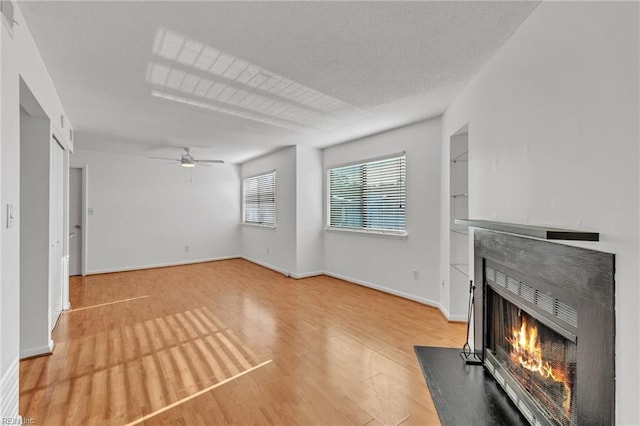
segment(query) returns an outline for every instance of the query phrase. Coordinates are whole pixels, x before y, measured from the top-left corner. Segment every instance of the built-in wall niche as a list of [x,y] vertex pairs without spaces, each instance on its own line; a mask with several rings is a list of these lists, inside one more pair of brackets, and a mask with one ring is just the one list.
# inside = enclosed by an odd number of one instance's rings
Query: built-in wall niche
[[464,315],[466,307],[469,278],[470,251],[469,230],[467,226],[462,226],[455,223],[456,219],[468,218],[469,202],[468,168],[469,160],[469,134],[466,126],[450,138],[450,184],[449,188],[450,208],[450,218],[449,222],[450,232],[450,251],[449,255],[450,271],[450,279],[449,296],[450,304],[449,309],[450,317],[460,317]]

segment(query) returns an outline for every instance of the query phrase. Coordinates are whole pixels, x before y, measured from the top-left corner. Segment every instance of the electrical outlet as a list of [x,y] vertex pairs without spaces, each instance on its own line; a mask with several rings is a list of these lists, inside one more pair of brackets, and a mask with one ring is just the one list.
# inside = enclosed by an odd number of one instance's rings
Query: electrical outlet
[[89,207],[87,210],[87,214],[91,216],[95,215],[95,209],[93,207]]
[[266,254],[269,255],[270,255],[270,248],[267,248],[266,250]]
[[185,252],[189,252],[190,250],[190,245],[186,245],[185,244],[184,249]]
[[417,270],[413,270],[413,278],[414,280],[418,280],[419,278],[419,271]]
[[442,280],[441,283],[441,285],[444,289],[445,285],[445,280]]

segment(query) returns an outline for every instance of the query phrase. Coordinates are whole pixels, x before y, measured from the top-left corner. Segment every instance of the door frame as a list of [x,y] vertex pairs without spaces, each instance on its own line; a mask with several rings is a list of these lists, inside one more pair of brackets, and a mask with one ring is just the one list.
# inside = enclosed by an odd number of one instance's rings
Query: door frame
[[[70,163],[69,169],[81,169],[81,194],[82,200],[81,207],[82,211],[81,218],[82,233],[81,244],[81,260],[80,264],[81,272],[81,276],[87,276],[87,246],[89,229],[88,228],[88,212],[87,208],[88,204],[88,166],[89,165],[72,161]],[[69,207],[69,204],[67,204],[67,211]],[[68,252],[66,256],[70,256]],[[69,198],[71,195],[69,192]],[[67,240],[69,238],[67,234]]]
[[62,312],[71,309],[71,303],[69,297],[69,160],[69,156],[71,152],[71,145],[67,139],[63,137],[62,130],[51,120],[51,141],[56,142],[62,147],[63,151],[62,165],[63,175],[63,196],[62,200],[63,220],[62,239],[63,243],[62,252],[63,267],[62,276]]
[[[65,237],[68,231],[68,216],[67,199],[68,189],[67,154],[68,148],[56,128],[52,128],[50,134],[50,171],[49,178],[50,186],[54,179],[51,171],[55,160],[53,153],[56,145],[60,150],[61,161],[59,166],[62,177],[60,184],[62,193],[58,195],[60,197],[61,219],[62,225],[60,243],[62,246],[60,252],[60,257],[55,256],[56,252],[52,253],[50,248],[49,259],[57,265],[54,269],[58,276],[51,276],[51,265],[49,273],[49,330],[51,340],[52,338],[52,333],[62,313],[65,309],[66,303],[68,299],[68,273],[66,273],[68,266],[67,256],[68,248],[68,243]],[[52,294],[51,280],[59,281],[59,295],[57,292]],[[52,312],[52,308],[58,304],[53,299],[60,301],[60,312]],[[53,211],[50,200],[49,211],[49,217],[56,216],[55,209]],[[52,230],[50,221],[49,234],[51,235]],[[51,315],[55,313],[55,318]]]
[[69,247],[68,237],[69,227],[69,170],[71,146],[68,140],[63,137],[63,133],[57,125],[52,120],[51,125],[51,140],[57,142],[63,149],[63,239],[63,261],[62,282],[62,311],[70,310],[69,281],[68,267]]

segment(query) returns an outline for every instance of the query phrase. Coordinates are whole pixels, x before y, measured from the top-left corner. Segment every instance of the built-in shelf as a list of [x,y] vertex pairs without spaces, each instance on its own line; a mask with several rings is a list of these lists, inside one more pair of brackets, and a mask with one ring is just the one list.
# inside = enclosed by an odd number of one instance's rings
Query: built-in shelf
[[451,268],[467,277],[469,277],[469,265],[467,264],[450,264]]
[[455,219],[454,222],[457,225],[464,225],[479,228],[525,236],[539,238],[549,240],[565,240],[588,241],[599,241],[599,233],[563,229],[540,226],[536,226],[483,220],[463,219]]
[[472,242],[469,235],[470,231],[467,226],[458,225],[454,223],[454,218],[468,218],[469,192],[469,176],[468,172],[469,158],[469,145],[468,132],[460,131],[450,137],[449,144],[449,184],[448,193],[450,197],[449,214],[449,232],[447,236],[449,241],[448,261],[450,268],[444,272],[443,279],[449,284],[442,289],[448,294],[444,300],[448,300],[448,305],[445,305],[448,311],[448,316],[454,316],[460,318],[464,318],[468,312],[466,292],[469,282],[470,249]]

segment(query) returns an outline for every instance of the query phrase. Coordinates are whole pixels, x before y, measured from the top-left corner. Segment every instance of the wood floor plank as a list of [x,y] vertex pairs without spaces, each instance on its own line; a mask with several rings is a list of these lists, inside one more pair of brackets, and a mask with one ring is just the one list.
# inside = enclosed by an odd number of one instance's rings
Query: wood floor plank
[[465,324],[447,322],[437,309],[326,276],[295,280],[241,259],[234,259],[222,261],[155,269],[72,278],[70,284],[72,310],[62,315],[54,332],[55,349],[52,355],[20,362],[20,413],[39,424],[70,425],[125,425],[131,423],[149,425],[243,425],[248,424],[285,425],[381,425],[440,424],[413,351],[414,344],[457,347],[464,341]]

